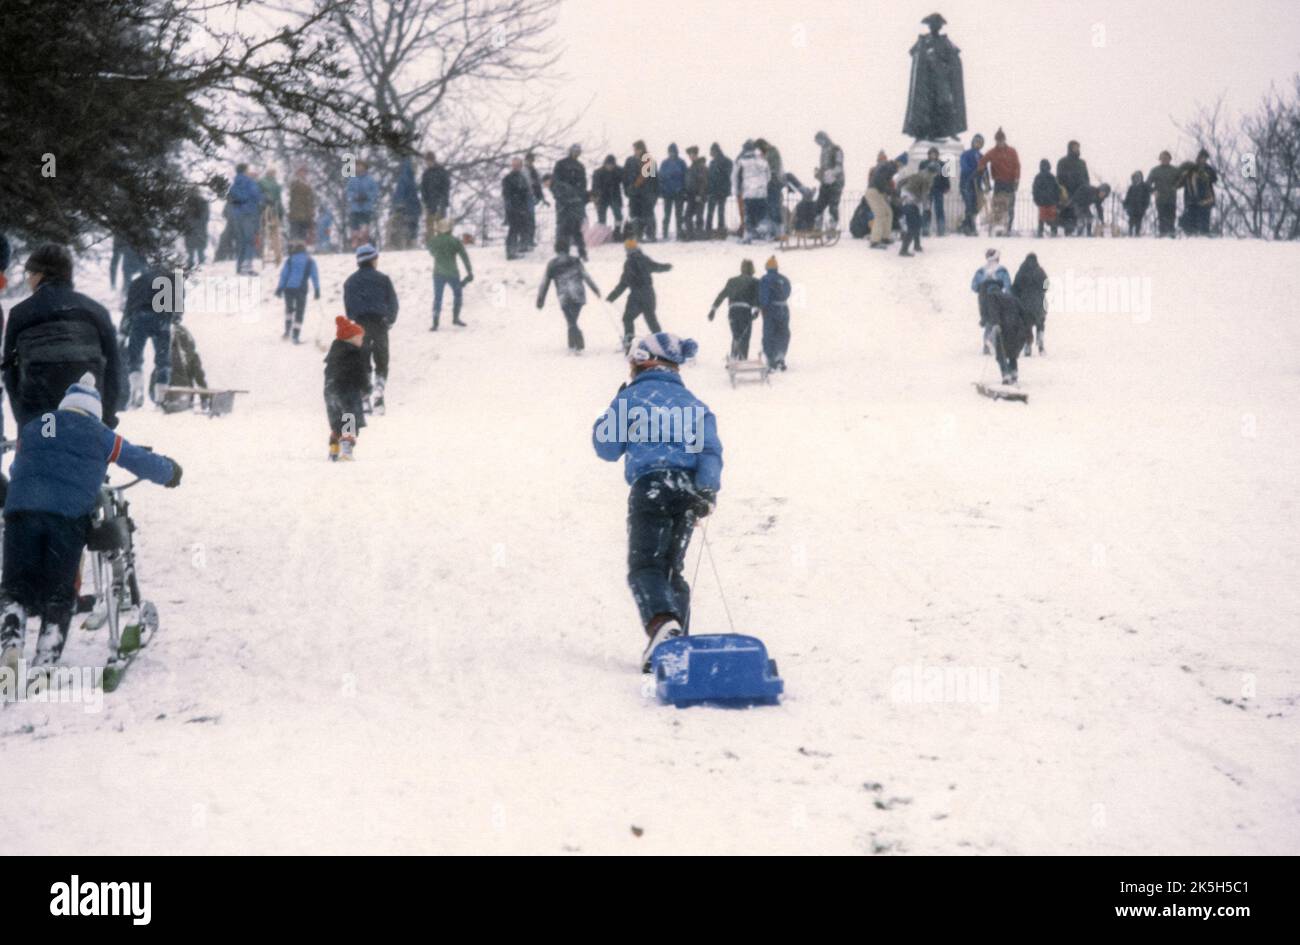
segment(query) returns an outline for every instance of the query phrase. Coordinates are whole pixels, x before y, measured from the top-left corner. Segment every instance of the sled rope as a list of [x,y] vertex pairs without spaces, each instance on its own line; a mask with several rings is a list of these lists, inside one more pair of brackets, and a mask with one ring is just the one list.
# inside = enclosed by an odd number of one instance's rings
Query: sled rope
[[706,551],[710,561],[711,567],[728,622],[732,634],[736,633],[734,623],[716,564],[707,535],[708,522],[706,518],[702,527],[702,547],[700,558],[697,562],[696,574],[698,575],[700,561]]

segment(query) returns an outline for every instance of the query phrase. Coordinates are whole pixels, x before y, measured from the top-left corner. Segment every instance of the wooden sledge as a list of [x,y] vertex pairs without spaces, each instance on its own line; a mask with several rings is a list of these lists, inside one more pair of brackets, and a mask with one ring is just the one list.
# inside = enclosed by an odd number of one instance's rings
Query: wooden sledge
[[167,394],[200,396],[201,411],[211,417],[223,416],[232,412],[236,394],[248,394],[249,390],[233,389],[217,389],[164,385],[158,385],[159,401],[166,399]]
[[833,245],[838,242],[840,231],[836,229],[829,229],[825,230],[801,230],[790,231],[782,235],[779,239],[779,244],[782,249],[813,248]]
[[975,381],[974,385],[980,394],[995,400],[1005,400],[1028,403],[1028,394],[1016,388],[1004,385],[991,385]]
[[770,383],[770,367],[761,360],[739,360],[729,357],[726,362],[726,369],[733,389],[741,383]]

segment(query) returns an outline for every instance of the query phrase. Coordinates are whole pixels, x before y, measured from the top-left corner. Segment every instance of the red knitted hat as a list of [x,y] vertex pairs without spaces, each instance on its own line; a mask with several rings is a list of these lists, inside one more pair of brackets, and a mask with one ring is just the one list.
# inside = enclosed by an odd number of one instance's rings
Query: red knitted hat
[[339,340],[345,340],[357,336],[363,336],[365,332],[364,328],[359,324],[350,320],[345,316],[336,316],[336,323],[337,328],[336,337]]

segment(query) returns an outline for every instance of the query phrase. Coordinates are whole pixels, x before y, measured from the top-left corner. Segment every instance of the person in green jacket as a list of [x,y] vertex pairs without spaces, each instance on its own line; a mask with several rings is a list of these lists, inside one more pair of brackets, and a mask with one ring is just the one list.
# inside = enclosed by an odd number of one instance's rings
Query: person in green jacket
[[[463,242],[450,233],[451,223],[445,219],[437,221],[434,234],[428,241],[427,246],[434,258],[434,303],[431,331],[438,331],[444,290],[449,285],[453,295],[453,325],[466,326],[460,317],[463,297],[462,288],[473,280],[472,266]],[[463,261],[466,274],[462,280],[459,273],[458,259]]]
[[732,334],[731,359],[743,361],[747,360],[753,322],[759,313],[759,281],[755,276],[755,266],[751,260],[746,259],[741,262],[740,274],[729,279],[717,296],[708,313],[708,320],[712,321],[715,317],[717,308],[725,298],[729,302],[728,317]]

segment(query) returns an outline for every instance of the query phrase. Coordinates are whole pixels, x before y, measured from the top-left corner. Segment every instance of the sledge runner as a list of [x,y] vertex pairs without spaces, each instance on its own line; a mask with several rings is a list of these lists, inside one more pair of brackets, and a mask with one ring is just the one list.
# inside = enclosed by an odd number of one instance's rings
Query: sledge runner
[[55,412],[30,419],[21,429],[4,508],[3,576],[0,580],[0,666],[15,670],[21,658],[28,615],[40,616],[41,624],[33,666],[42,667],[56,663],[61,655],[77,600],[75,588],[92,517],[109,464],[114,463],[139,476],[172,489],[180,484],[182,469],[175,461],[128,443],[102,423],[103,403],[89,371],[67,389]]
[[713,322],[718,308],[725,298],[728,302],[728,317],[732,338],[730,356],[731,360],[744,361],[749,360],[749,348],[753,322],[759,315],[759,281],[755,276],[755,266],[751,260],[745,258],[740,265],[740,274],[729,279],[715,299],[708,313],[708,320]]
[[389,277],[377,270],[378,250],[368,243],[356,249],[357,270],[344,282],[344,301],[346,317],[364,327],[365,353],[368,368],[373,368],[373,409],[381,415],[384,411],[384,394],[389,371],[389,330],[396,320],[399,306],[395,290]]
[[[427,247],[434,260],[434,298],[431,331],[438,331],[444,290],[450,286],[453,299],[453,325],[464,327],[466,323],[460,317],[463,299],[463,290],[474,278],[468,253],[462,240],[451,234],[451,221],[440,219],[434,223],[434,234],[429,237]],[[462,279],[459,272],[459,262],[464,264],[466,274]]]
[[584,349],[584,338],[577,321],[586,302],[584,283],[599,297],[601,292],[588,273],[580,259],[569,254],[568,244],[562,240],[555,242],[555,257],[548,263],[537,299],[537,309],[542,310],[550,285],[554,282],[561,309],[568,325],[568,350],[574,354],[580,354]]
[[1046,293],[1048,285],[1048,276],[1039,264],[1035,253],[1029,253],[1018,270],[1012,285],[1012,291],[1021,304],[1027,327],[1024,349],[1024,356],[1032,356],[1032,343],[1036,332],[1037,348],[1040,355],[1045,354],[1043,337],[1045,326]]
[[289,255],[282,267],[275,295],[285,299],[285,320],[282,340],[292,340],[293,345],[301,343],[301,330],[304,318],[309,279],[316,300],[320,300],[320,283],[316,262],[309,254],[303,242],[293,242],[289,248]]
[[765,265],[766,272],[759,285],[759,302],[763,320],[762,344],[764,355],[771,370],[786,371],[786,355],[790,341],[790,316],[788,302],[791,292],[791,285],[788,279],[778,271],[778,264],[774,255],[768,259]]
[[980,325],[983,331],[983,353],[987,355],[992,353],[990,342],[991,328],[992,324],[986,312],[985,296],[981,290],[984,283],[990,279],[997,281],[1005,291],[1011,290],[1011,280],[1009,272],[1001,265],[998,250],[991,248],[986,251],[984,265],[976,271],[972,279],[971,288],[977,295],[979,306]]
[[336,338],[326,355],[324,377],[324,396],[330,430],[329,457],[331,461],[343,460],[350,461],[354,458],[354,447],[361,428],[365,426],[363,401],[371,389],[368,364],[364,348],[365,327],[343,316],[337,316],[336,321]]
[[659,642],[688,633],[690,626],[690,588],[682,572],[694,525],[713,510],[720,487],[722,449],[714,414],[687,389],[679,374],[680,365],[697,353],[696,341],[661,332],[640,338],[630,351],[631,380],[622,385],[606,412],[599,417],[593,427],[593,446],[598,457],[611,462],[624,458],[624,477],[630,487],[628,506],[628,582],[648,640],[642,656],[642,672],[650,672],[650,656]]
[[638,316],[644,316],[648,328],[653,334],[661,331],[656,314],[656,300],[652,278],[654,273],[671,271],[672,265],[653,261],[642,252],[636,239],[629,239],[624,243],[626,256],[621,279],[606,300],[612,303],[626,290],[628,294],[623,317],[624,336],[623,347],[625,354],[630,351],[635,329],[635,321]]

